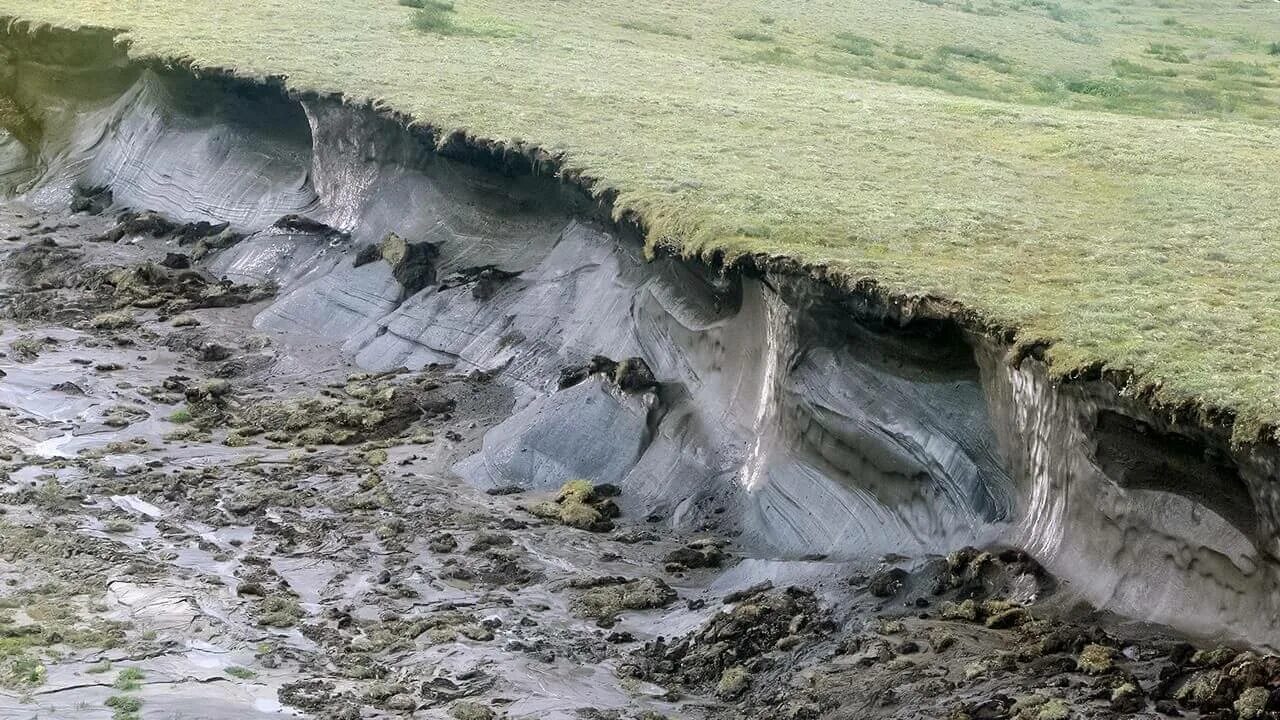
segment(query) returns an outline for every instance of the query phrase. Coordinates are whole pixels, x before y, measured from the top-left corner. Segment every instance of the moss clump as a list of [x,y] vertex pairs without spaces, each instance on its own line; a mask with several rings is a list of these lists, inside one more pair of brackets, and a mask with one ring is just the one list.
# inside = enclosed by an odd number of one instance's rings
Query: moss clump
[[1077,659],[1077,667],[1080,671],[1090,674],[1102,674],[1114,669],[1114,650],[1106,645],[1090,644],[1084,647]]
[[1242,692],[1240,696],[1234,701],[1233,706],[1239,720],[1253,720],[1264,716],[1270,696],[1268,689],[1263,687],[1250,687]]
[[246,680],[256,677],[256,672],[248,668],[237,666],[230,666],[224,669],[224,673],[229,676],[239,679]]
[[113,519],[104,523],[104,530],[109,533],[114,534],[126,534],[132,532],[135,528],[134,524],[130,521],[122,519]]
[[[16,656],[8,658],[0,668],[0,686],[9,688],[18,689],[28,688],[42,685],[47,677],[47,670],[44,664],[37,658],[24,654],[20,654]],[[6,655],[13,651],[18,644],[0,643],[0,655]]]
[[142,700],[136,697],[130,696],[116,695],[108,698],[104,704],[108,707],[112,709],[112,720],[137,720],[142,706]]
[[626,610],[641,610],[663,608],[678,598],[677,593],[662,580],[655,578],[643,578],[632,580],[620,577],[581,578],[571,582],[569,586],[583,591],[570,601],[570,610],[579,617],[594,618],[610,618]]
[[224,446],[234,448],[245,447],[251,444],[251,440],[248,436],[235,432],[227,434],[224,438],[223,443]]
[[36,359],[44,348],[46,343],[45,340],[31,335],[24,335],[10,342],[9,346],[11,357],[16,361],[22,363],[31,363]]
[[[391,438],[401,434],[416,421],[446,413],[453,409],[453,401],[444,395],[433,378],[422,376],[395,383],[397,372],[372,376],[361,376],[347,384],[342,393],[253,403],[234,409],[221,420],[239,427],[241,432],[263,431],[267,440],[299,446],[329,444],[345,445]],[[369,460],[378,459],[376,452]]]
[[123,329],[135,326],[137,322],[133,315],[126,311],[113,311],[100,314],[91,319],[90,324],[94,329],[109,330],[114,330]]
[[123,691],[133,691],[141,688],[141,682],[144,678],[145,674],[140,668],[130,667],[121,670],[117,675],[112,685],[113,688]]
[[595,499],[595,487],[590,481],[583,479],[575,479],[568,482],[563,485],[558,492],[556,498],[556,503],[573,502],[585,503]]
[[740,696],[748,689],[750,682],[750,673],[741,664],[725,669],[716,685],[716,695],[725,700],[731,700]]
[[967,599],[959,603],[947,602],[943,603],[941,610],[941,617],[945,620],[960,620],[972,622],[977,622],[979,610],[977,603],[971,599]]
[[1071,709],[1069,704],[1064,700],[1058,698],[1054,698],[1045,702],[1039,709],[1035,716],[1036,720],[1068,720],[1071,716]]
[[607,532],[613,529],[612,519],[621,514],[612,497],[618,495],[618,489],[611,485],[594,485],[588,480],[576,479],[564,484],[557,493],[555,500],[541,502],[527,509],[534,515],[572,527],[595,532]]
[[294,597],[278,594],[267,596],[260,605],[257,623],[262,626],[277,628],[287,628],[292,627],[304,616],[304,612]]
[[457,720],[493,720],[495,714],[493,710],[486,706],[472,701],[458,701],[449,709],[449,715]]

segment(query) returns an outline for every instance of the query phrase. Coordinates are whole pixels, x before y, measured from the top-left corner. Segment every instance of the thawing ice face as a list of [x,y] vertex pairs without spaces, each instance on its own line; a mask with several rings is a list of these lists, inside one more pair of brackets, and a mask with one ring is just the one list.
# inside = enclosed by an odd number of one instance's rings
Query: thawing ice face
[[[550,488],[576,476],[622,485],[625,512],[659,517],[677,526],[735,531],[748,551],[764,558],[824,554],[840,559],[944,551],[1000,534],[1034,553],[1098,605],[1210,632],[1224,628],[1269,643],[1278,601],[1272,513],[1275,470],[1264,463],[1239,471],[1243,511],[1229,512],[1186,487],[1135,486],[1102,470],[1094,421],[1104,406],[1134,411],[1112,396],[1105,403],[1065,393],[1032,364],[1016,370],[954,338],[861,324],[839,298],[793,277],[725,275],[668,257],[646,263],[637,248],[573,213],[555,185],[530,178],[498,178],[429,154],[419,141],[379,117],[319,100],[301,104],[260,93],[237,96],[216,85],[142,72],[136,84],[113,98],[54,102],[70,129],[26,199],[36,205],[64,209],[70,183],[110,184],[120,205],[161,210],[179,220],[230,221],[249,237],[207,261],[214,272],[241,281],[271,279],[282,291],[255,319],[258,328],[320,338],[368,369],[415,368],[434,362],[496,373],[516,398],[514,411],[456,471],[477,484]],[[385,262],[353,266],[357,249],[389,233],[437,246],[436,275],[442,282],[406,298]],[[558,371],[597,355],[644,358],[663,385],[655,394],[626,395],[602,377],[560,391]],[[286,213],[302,213],[352,233],[341,240],[271,230],[270,224]],[[492,266],[505,277],[480,291],[473,280],[449,281],[456,273]],[[22,170],[9,144],[0,137],[0,172]],[[70,436],[45,440],[33,452],[66,455]]]

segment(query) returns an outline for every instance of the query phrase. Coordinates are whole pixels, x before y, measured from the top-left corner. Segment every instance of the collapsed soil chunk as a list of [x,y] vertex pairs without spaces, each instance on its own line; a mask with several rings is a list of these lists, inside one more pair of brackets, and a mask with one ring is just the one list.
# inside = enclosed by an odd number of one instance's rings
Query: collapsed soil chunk
[[472,296],[479,301],[488,300],[494,296],[501,285],[510,280],[519,276],[519,272],[503,270],[493,265],[486,265],[460,269],[441,283],[441,289],[459,287],[470,284],[472,288]]
[[167,252],[165,256],[159,263],[162,266],[171,269],[187,269],[191,267],[190,257],[181,253]]
[[220,400],[211,406],[203,401],[192,403],[188,393],[189,410],[195,426],[207,430],[219,425],[231,426],[237,435],[246,437],[263,434],[269,441],[297,445],[335,444],[344,445],[393,437],[402,433],[417,421],[444,415],[453,409],[454,403],[430,377],[420,377],[394,384],[395,372],[382,375],[355,375],[342,394],[237,403],[232,407]]
[[932,592],[936,595],[952,595],[964,599],[970,598],[1007,597],[1023,601],[1029,601],[1052,592],[1055,588],[1055,581],[1038,563],[1025,552],[1014,549],[993,552],[967,547],[949,554],[938,569]]
[[[390,233],[377,247],[377,256],[390,265],[393,276],[402,287],[402,300],[435,283],[436,275],[434,263],[439,254],[436,246],[428,242],[410,243],[394,233]],[[357,267],[366,253],[362,250],[361,254],[357,256]]]
[[629,579],[617,576],[600,577],[579,578],[570,582],[570,587],[582,591],[570,601],[570,609],[575,615],[585,618],[604,619],[611,618],[626,610],[643,610],[663,608],[675,601],[678,596],[675,590],[658,578]]
[[132,267],[96,270],[88,282],[98,286],[99,294],[108,297],[117,308],[127,305],[143,308],[156,308],[166,317],[199,308],[233,307],[272,298],[277,291],[273,284],[239,284],[228,281],[211,281],[197,271],[188,269],[172,269],[156,263],[144,263]]
[[909,575],[904,569],[895,567],[880,570],[871,577],[868,586],[869,591],[873,596],[881,598],[891,597],[899,592]]
[[235,234],[229,231],[230,224],[226,222],[216,223],[205,221],[200,221],[185,224],[175,230],[174,237],[180,246],[195,244],[208,239],[223,236],[235,237]]
[[46,338],[39,338],[33,335],[25,335],[11,341],[9,345],[9,354],[14,361],[25,364],[34,362],[48,343]]
[[39,118],[30,112],[26,108],[7,93],[0,93],[0,126],[32,152],[37,150],[44,133],[44,128]]
[[710,539],[700,539],[692,542],[667,554],[664,561],[669,571],[676,571],[684,569],[715,568],[720,567],[724,558],[724,554],[721,549],[722,542]]
[[784,655],[815,641],[832,628],[831,623],[819,606],[812,591],[795,586],[781,590],[762,590],[740,597],[735,607],[712,618],[698,630],[671,642],[661,639],[648,643],[619,669],[622,674],[669,686],[673,685],[704,693],[715,692],[723,698],[738,697],[753,684],[750,676],[769,670]]
[[91,215],[99,215],[106,211],[114,202],[112,190],[108,187],[88,187],[77,184],[72,188],[72,199],[70,208],[73,213],[83,213]]
[[50,289],[64,286],[66,276],[70,269],[76,266],[83,255],[81,249],[71,246],[60,245],[51,238],[44,238],[37,242],[29,243],[9,254],[5,264],[5,269],[14,274],[21,285],[34,290]]
[[287,232],[302,234],[317,235],[334,239],[348,239],[350,234],[324,223],[302,215],[294,214],[288,214],[280,218],[273,224],[273,228]]
[[597,374],[602,375],[624,392],[635,393],[656,389],[658,384],[650,368],[642,358],[636,357],[628,358],[621,361],[615,361],[605,356],[595,356],[586,364],[565,368],[561,371],[558,386],[562,390],[576,385]]
[[1220,648],[1221,652],[1199,651],[1182,663],[1167,666],[1161,674],[1169,681],[1156,693],[1171,695],[1181,707],[1218,717],[1229,717],[1229,711],[1234,710],[1238,717],[1272,717],[1263,713],[1270,704],[1258,690],[1271,694],[1277,686],[1277,680],[1280,676],[1280,657],[1274,656],[1261,657],[1249,652],[1241,652],[1228,648]]
[[588,480],[579,479],[570,481],[561,487],[554,501],[543,501],[526,510],[539,517],[573,527],[594,532],[610,532],[613,528],[612,520],[620,515],[620,510],[612,498],[621,493],[616,486],[610,484],[594,485]]
[[161,238],[174,232],[178,226],[160,214],[152,211],[126,212],[119,216],[116,226],[107,232],[95,237],[90,241],[108,243],[116,243],[127,237],[142,235],[148,235],[154,238]]

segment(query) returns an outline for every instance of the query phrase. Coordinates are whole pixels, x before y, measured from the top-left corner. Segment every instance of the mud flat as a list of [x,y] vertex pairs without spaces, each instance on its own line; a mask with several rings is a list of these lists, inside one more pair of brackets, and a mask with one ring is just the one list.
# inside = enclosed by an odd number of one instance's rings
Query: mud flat
[[1119,395],[1110,377],[1051,384],[1041,363],[957,311],[838,287],[778,261],[723,269],[673,257],[645,258],[633,229],[576,186],[553,179],[538,159],[455,140],[337,100],[128,62],[106,35],[9,34],[0,172],[11,198],[0,210],[0,443],[4,464],[0,711],[18,717],[498,717],[1084,717],[1181,712],[1216,717],[1266,717],[1278,666],[1261,653],[1276,644],[1274,450],[1231,445],[1224,429]]

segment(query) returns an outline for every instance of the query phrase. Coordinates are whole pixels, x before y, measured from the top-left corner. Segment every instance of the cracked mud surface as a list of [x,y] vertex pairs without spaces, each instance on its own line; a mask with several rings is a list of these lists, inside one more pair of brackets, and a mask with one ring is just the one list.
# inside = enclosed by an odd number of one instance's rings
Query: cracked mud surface
[[[1029,718],[1193,716],[1267,718],[1279,707],[1280,663],[1229,649],[1201,650],[1164,633],[1082,611],[1033,560],[1015,550],[959,551],[945,558],[891,557],[874,564],[749,556],[729,537],[677,534],[658,517],[619,514],[615,488],[584,481],[550,493],[469,487],[448,470],[478,450],[485,432],[514,413],[512,392],[489,374],[431,365],[420,371],[362,372],[317,338],[253,330],[253,317],[273,288],[221,282],[190,262],[180,227],[133,225],[121,234],[114,218],[96,215],[50,216],[13,204],[0,208],[0,468],[0,717],[79,718],[453,717],[458,718]],[[622,392],[648,392],[644,372],[605,359],[598,366],[565,370],[571,381],[606,368]],[[394,246],[365,261],[393,262]]]

